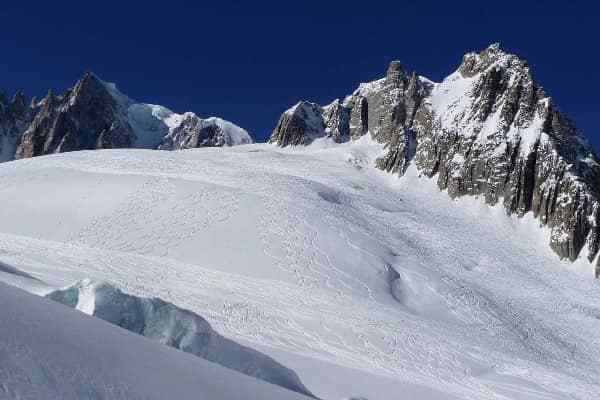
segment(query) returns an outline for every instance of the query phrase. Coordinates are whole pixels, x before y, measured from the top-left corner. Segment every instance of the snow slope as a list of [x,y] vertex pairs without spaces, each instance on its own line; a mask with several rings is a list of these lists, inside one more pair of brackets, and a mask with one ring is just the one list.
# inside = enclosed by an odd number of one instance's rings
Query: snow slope
[[57,288],[87,277],[108,281],[134,295],[155,296],[204,316],[222,334],[266,353],[297,372],[311,393],[329,399],[363,395],[370,399],[403,396],[428,399],[596,399],[600,389],[600,287],[588,266],[560,262],[546,245],[546,232],[531,218],[508,218],[500,208],[491,208],[470,197],[454,201],[439,191],[432,180],[420,178],[412,168],[400,179],[371,167],[383,149],[363,138],[358,142],[332,146],[325,140],[305,148],[281,149],[266,145],[167,152],[140,150],[111,150],[69,153],[7,163],[0,166],[0,261]]
[[0,283],[0,361],[0,398],[17,400],[24,399],[51,399],[72,400],[89,399],[133,400],[196,399],[291,399],[302,399],[307,397],[246,376],[193,356],[147,340],[137,335],[48,300]]
[[184,351],[239,372],[308,396],[313,396],[302,384],[295,373],[268,356],[223,337],[213,330],[209,323],[202,317],[187,310],[182,309],[156,298],[135,297],[121,291],[108,283],[86,279],[68,287],[52,291],[45,296],[48,298],[96,317],[158,342]]

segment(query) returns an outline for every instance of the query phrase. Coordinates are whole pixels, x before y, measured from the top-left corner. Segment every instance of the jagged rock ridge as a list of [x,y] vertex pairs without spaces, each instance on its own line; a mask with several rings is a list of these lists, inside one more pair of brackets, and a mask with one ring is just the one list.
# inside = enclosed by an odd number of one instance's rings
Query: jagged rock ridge
[[[551,99],[535,81],[527,63],[516,56],[503,51],[497,43],[480,52],[465,54],[459,69],[438,84],[414,73],[407,73],[400,62],[392,61],[384,78],[364,84],[342,102],[338,100],[325,108],[311,103],[311,126],[336,127],[327,131],[323,127],[318,136],[331,136],[335,141],[354,140],[368,133],[376,140],[385,145],[386,154],[377,160],[377,167],[387,171],[402,174],[412,162],[423,175],[436,179],[438,186],[453,197],[468,195],[480,196],[487,203],[493,205],[501,202],[508,213],[520,216],[530,212],[551,230],[550,246],[560,257],[573,261],[582,256],[593,262],[600,248],[599,216],[600,166],[596,153],[577,129],[557,108]],[[315,137],[314,130],[306,129],[307,124],[301,113],[295,113],[292,119],[288,110],[281,118],[271,137],[271,142],[283,146],[310,143]]]
[[50,92],[44,100],[39,111],[23,135],[16,153],[16,158],[24,158],[66,151],[111,148],[131,147],[135,141],[135,135],[131,126],[119,111],[119,105],[98,79],[92,73],[86,73],[78,83],[64,95],[57,96]]
[[0,92],[0,162],[7,161],[13,158],[20,140],[22,134],[32,119],[35,107],[26,105],[25,97],[22,91],[18,91],[10,101],[7,98],[3,92]]
[[227,121],[215,117],[203,119],[190,112],[181,115],[161,106],[135,102],[120,92],[115,85],[101,80],[91,72],[87,72],[75,86],[60,96],[51,91],[40,103],[34,100],[27,106],[22,92],[18,92],[11,102],[7,101],[4,95],[0,95],[0,162],[60,152],[112,148],[142,148],[172,150],[200,147],[239,145],[253,142],[250,135],[243,129]]

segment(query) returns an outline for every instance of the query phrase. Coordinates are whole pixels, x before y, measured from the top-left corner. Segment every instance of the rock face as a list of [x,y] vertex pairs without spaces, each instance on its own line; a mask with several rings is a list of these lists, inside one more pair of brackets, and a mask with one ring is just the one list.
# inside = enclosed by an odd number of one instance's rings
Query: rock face
[[[561,257],[572,261],[584,256],[592,263],[600,248],[599,214],[600,186],[600,166],[597,155],[581,134],[559,110],[536,82],[527,63],[516,56],[505,52],[496,43],[481,52],[466,54],[458,70],[439,83],[406,71],[398,61],[392,61],[384,78],[362,85],[340,105],[349,117],[348,129],[338,136],[341,140],[355,140],[368,132],[377,141],[385,145],[386,153],[375,162],[380,169],[401,174],[413,163],[420,173],[436,180],[439,187],[453,197],[468,195],[478,196],[491,205],[501,203],[508,213],[520,216],[530,212],[551,230],[550,247]],[[307,144],[310,140],[284,141],[288,137],[312,137],[302,134],[304,123],[297,118],[291,130],[283,122],[285,113],[270,141],[282,146],[293,144]],[[331,118],[321,111],[321,124],[327,127]]]
[[252,139],[246,131],[232,123],[215,117],[202,119],[191,113],[177,114],[162,106],[136,102],[119,92],[115,85],[101,80],[89,71],[75,86],[62,95],[56,95],[51,90],[41,102],[33,101],[27,106],[23,92],[18,92],[10,102],[0,93],[0,162],[66,151],[114,148],[142,148],[172,150],[195,147],[228,146],[251,143]]
[[302,101],[283,113],[270,139],[270,143],[276,143],[281,146],[308,144],[317,138],[325,136],[326,123],[324,119],[324,112],[323,108],[313,103]]
[[214,117],[206,119],[202,119],[192,113],[185,113],[180,124],[173,128],[160,145],[158,149],[171,150],[205,147],[217,147],[239,145],[253,143],[250,135],[243,129],[227,121]]
[[35,107],[27,105],[25,99],[23,92],[18,91],[10,101],[6,97],[4,93],[0,92],[0,162],[7,161],[13,159],[22,134],[30,123],[33,117]]
[[156,298],[145,298],[129,295],[107,283],[82,280],[74,285],[51,292],[45,296],[56,301],[156,341],[267,382],[314,397],[301,382],[296,373],[264,354],[239,344],[218,334],[205,319],[196,314]]
[[107,148],[131,147],[136,138],[132,128],[120,112],[119,105],[101,81],[90,73],[86,73],[75,87],[62,96],[56,96],[51,92],[46,96],[40,109],[30,126],[24,133],[16,154],[16,158],[27,158],[47,154],[77,150],[87,150]]

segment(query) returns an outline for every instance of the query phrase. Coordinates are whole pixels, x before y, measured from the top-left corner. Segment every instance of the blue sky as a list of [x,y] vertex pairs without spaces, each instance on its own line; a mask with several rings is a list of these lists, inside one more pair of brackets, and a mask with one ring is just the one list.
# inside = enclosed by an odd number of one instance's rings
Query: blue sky
[[50,88],[61,91],[70,86],[89,68],[106,80],[116,82],[121,90],[137,100],[165,105],[177,112],[193,111],[202,116],[219,115],[248,129],[259,141],[268,136],[282,111],[302,98],[324,104],[350,93],[358,84],[381,76],[391,59],[400,59],[410,69],[437,81],[456,69],[464,52],[481,49],[494,42],[528,60],[538,81],[599,149],[600,135],[597,126],[600,86],[599,62],[600,7],[590,2],[507,1],[489,2],[377,1],[216,2],[186,1],[139,2],[106,0],[93,2],[70,1],[16,2],[0,5],[1,48],[0,87],[9,93],[21,87],[29,95],[43,95]]

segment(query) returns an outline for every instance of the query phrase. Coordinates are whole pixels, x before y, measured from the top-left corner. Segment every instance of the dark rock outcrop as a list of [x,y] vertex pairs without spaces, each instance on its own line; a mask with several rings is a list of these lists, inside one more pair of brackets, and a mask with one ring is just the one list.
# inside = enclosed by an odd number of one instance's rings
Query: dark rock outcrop
[[[584,255],[592,263],[600,249],[600,165],[597,155],[581,134],[559,110],[536,82],[527,63],[516,56],[503,51],[497,43],[482,51],[465,55],[457,71],[438,84],[412,73],[407,73],[400,62],[392,61],[384,78],[362,85],[342,103],[349,117],[347,138],[354,141],[369,132],[372,138],[385,146],[386,154],[375,162],[378,167],[387,171],[401,174],[413,163],[420,173],[436,180],[439,187],[453,197],[468,195],[478,196],[491,205],[501,203],[508,213],[520,216],[530,212],[551,231],[550,247],[561,257],[573,261]],[[283,141],[288,137],[302,137],[302,116],[297,114],[293,124],[280,123],[270,140],[280,145],[309,143],[310,140]]]
[[[428,144],[423,148],[417,147],[417,167],[430,178],[437,174],[438,185],[452,196],[473,195],[481,196],[488,204],[502,203],[507,212],[521,216],[530,212],[551,230],[550,246],[562,258],[575,261],[584,249],[589,261],[593,261],[598,251],[598,201],[600,197],[600,165],[594,151],[566,117],[559,112],[551,100],[535,82],[528,65],[516,56],[503,52],[498,45],[493,45],[479,54],[471,53],[466,55],[455,77],[445,81],[441,86],[454,79],[457,83],[462,80],[468,80],[461,102],[448,109],[431,109],[434,123],[430,126],[424,125],[417,129],[417,140]],[[433,94],[433,102],[444,93],[440,92]]]
[[170,132],[164,139],[158,149],[167,150],[174,150],[204,147],[218,147],[229,146],[252,143],[252,140],[246,131],[230,123],[219,118],[214,118],[202,119],[192,113],[187,113],[183,115],[181,123]]
[[30,123],[35,111],[35,104],[27,105],[25,97],[22,91],[18,91],[10,101],[6,97],[4,93],[0,92],[0,162],[12,160],[21,139],[22,134]]
[[28,129],[24,132],[16,154],[16,158],[24,158],[65,151],[131,147],[135,141],[136,137],[131,127],[120,111],[119,105],[103,83],[93,74],[88,72],[76,85],[63,96],[55,96],[51,91],[42,102],[42,106]]
[[349,122],[350,124],[350,109],[344,105],[337,98],[333,103],[323,108],[323,114],[322,112],[325,128],[325,136],[330,137],[336,142],[340,143],[348,140],[350,129]]
[[336,100],[328,106],[321,107],[313,103],[301,102],[283,114],[269,141],[282,146],[308,144],[318,137],[330,137],[336,142],[355,140],[370,132],[374,139],[385,144],[390,152],[377,162],[380,167],[387,170],[404,172],[416,151],[416,134],[413,128],[413,123],[421,102],[430,89],[430,85],[418,77],[415,73],[407,74],[399,60],[390,63],[386,77],[380,80],[362,85],[342,102]]
[[326,125],[323,115],[323,108],[316,104],[304,101],[301,101],[282,115],[277,125],[270,138],[270,143],[275,143],[281,146],[310,144],[314,139],[324,136]]

